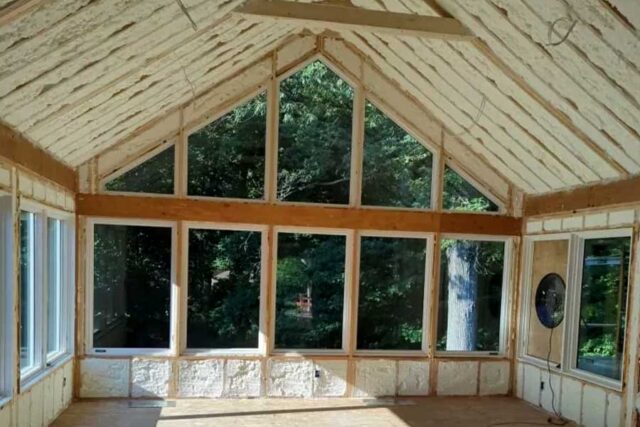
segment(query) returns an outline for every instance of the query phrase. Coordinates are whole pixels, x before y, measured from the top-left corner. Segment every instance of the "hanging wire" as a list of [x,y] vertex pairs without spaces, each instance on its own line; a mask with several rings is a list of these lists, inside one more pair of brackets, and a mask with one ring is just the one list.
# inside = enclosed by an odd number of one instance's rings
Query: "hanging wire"
[[[565,42],[574,29],[578,21],[569,17],[562,17],[557,19],[549,25],[548,36],[548,41],[547,46],[557,46]],[[558,23],[563,21],[568,22],[570,21],[571,23],[566,33],[562,36],[560,40],[556,42],[552,42],[552,36],[555,31],[555,28]]]
[[477,114],[477,115],[469,126],[465,128],[459,133],[455,134],[455,136],[461,136],[468,133],[473,127],[477,125],[479,121],[483,114],[487,98],[484,94]]
[[195,106],[196,95],[196,92],[195,87],[191,80],[189,78],[185,68],[184,65],[181,65],[184,77],[186,81],[189,85],[191,89],[192,95],[192,102]]
[[183,13],[187,18],[190,22],[195,32],[196,30],[197,32],[198,28],[196,23],[193,19],[189,13],[187,9],[183,3],[182,0],[176,0],[176,2],[180,8]]

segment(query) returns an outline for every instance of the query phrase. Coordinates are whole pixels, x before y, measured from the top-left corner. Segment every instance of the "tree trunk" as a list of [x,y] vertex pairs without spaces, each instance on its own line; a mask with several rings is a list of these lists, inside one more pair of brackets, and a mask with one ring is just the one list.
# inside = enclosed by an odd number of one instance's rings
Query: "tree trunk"
[[477,261],[477,245],[473,242],[453,241],[451,246],[447,249],[448,265],[448,307],[447,330],[446,350],[453,351],[474,351],[476,346],[477,324],[477,273],[475,265]]

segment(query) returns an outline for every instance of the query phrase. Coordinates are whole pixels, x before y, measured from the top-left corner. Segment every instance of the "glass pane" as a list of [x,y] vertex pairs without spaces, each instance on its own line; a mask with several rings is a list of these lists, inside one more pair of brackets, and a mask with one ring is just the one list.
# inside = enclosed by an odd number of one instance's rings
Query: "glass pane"
[[365,127],[362,204],[372,206],[382,206],[416,208],[429,208],[431,204],[432,156],[431,152],[373,105],[367,101],[365,112]]
[[20,366],[21,372],[27,371],[35,365],[35,294],[35,244],[34,240],[35,236],[35,221],[36,217],[33,213],[22,211],[20,215],[20,331]]
[[62,306],[62,221],[48,217],[48,233],[47,240],[48,250],[47,301],[47,353],[50,354],[56,353],[62,350],[61,336],[62,330],[62,318],[61,314]]
[[96,224],[94,230],[94,318],[93,345],[97,348],[168,348],[169,342],[172,229],[164,227]]
[[283,81],[280,86],[280,111],[278,167],[278,200],[319,203],[347,204],[349,200],[353,95],[353,89],[321,62],[316,61]]
[[357,348],[364,350],[420,350],[422,346],[426,248],[427,244],[426,239],[410,238],[361,237],[360,274],[358,309]]
[[443,208],[446,210],[475,211],[498,212],[499,208],[496,204],[484,195],[471,184],[450,168],[445,166],[444,177],[443,200]]
[[620,238],[585,239],[582,277],[577,366],[580,369],[618,380],[621,379],[621,373],[626,321],[626,308],[630,255],[630,240],[627,236]]
[[188,137],[188,195],[234,198],[261,199],[264,193],[264,179],[266,136],[266,95],[262,94],[247,103],[236,108]]
[[346,236],[278,233],[276,303],[275,348],[299,349],[342,349],[342,341],[345,271],[345,254]]
[[156,194],[174,194],[174,176],[175,148],[172,146],[163,151],[123,174],[118,177],[113,179],[105,184],[106,190],[111,191],[134,192],[140,192]]
[[505,242],[442,239],[441,245],[441,283],[439,300],[437,349],[441,351],[489,351],[496,352],[500,350],[500,327],[502,311],[502,296]]
[[187,348],[258,348],[260,300],[261,258],[261,233],[257,232],[191,229],[189,233],[189,254]]

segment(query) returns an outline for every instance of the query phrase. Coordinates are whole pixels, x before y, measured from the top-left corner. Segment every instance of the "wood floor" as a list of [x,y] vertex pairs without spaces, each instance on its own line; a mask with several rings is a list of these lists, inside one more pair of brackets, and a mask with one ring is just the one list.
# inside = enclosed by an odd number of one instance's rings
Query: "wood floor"
[[290,426],[312,427],[321,426],[402,426],[475,427],[547,425],[548,414],[519,400],[505,397],[475,398],[416,398],[394,399],[265,399],[243,400],[175,400],[167,403],[174,406],[159,408],[130,407],[132,401],[135,406],[144,406],[151,401],[105,400],[79,401],[71,405],[52,426],[59,427],[141,427],[154,426],[167,427],[172,426],[215,427]]

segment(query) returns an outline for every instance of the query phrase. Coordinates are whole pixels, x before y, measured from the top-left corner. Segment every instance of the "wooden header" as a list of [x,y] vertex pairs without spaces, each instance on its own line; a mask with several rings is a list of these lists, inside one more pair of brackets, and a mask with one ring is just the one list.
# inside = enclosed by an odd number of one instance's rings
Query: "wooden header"
[[540,195],[526,196],[524,203],[524,216],[529,217],[597,208],[628,204],[640,203],[640,175],[628,179],[607,183],[599,184],[562,191]]
[[324,27],[330,30],[337,30],[342,29],[356,31],[362,31],[453,40],[470,40],[475,37],[457,19],[422,15],[370,10],[346,5],[305,3],[277,0],[249,0],[234,12],[246,18],[256,17],[262,19],[269,19],[289,22],[298,25],[312,25]]
[[217,222],[328,228],[395,231],[461,233],[517,236],[521,234],[521,219],[502,215],[466,213],[449,213],[387,209],[336,207],[284,204],[271,204],[256,202],[236,202],[164,197],[77,194],[76,211],[78,215],[105,217]]
[[0,122],[0,157],[4,157],[13,163],[26,169],[42,177],[60,185],[74,193],[77,191],[75,170],[56,159],[44,150],[34,145],[20,134]]

